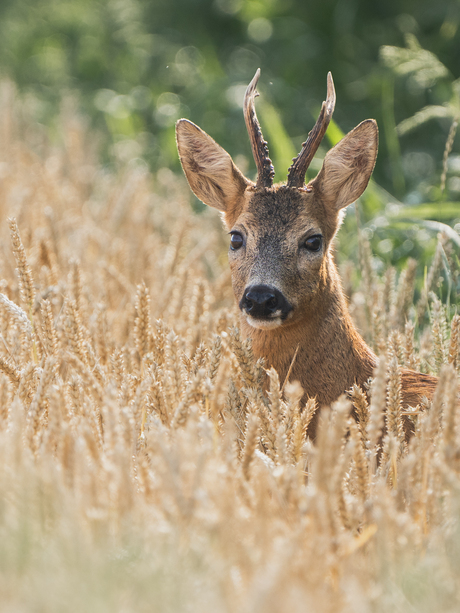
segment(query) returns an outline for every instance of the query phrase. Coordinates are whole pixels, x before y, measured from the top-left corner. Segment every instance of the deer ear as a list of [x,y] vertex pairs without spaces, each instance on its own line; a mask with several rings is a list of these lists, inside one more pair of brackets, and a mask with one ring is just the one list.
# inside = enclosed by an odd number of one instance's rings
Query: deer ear
[[182,166],[190,187],[194,193],[202,202],[223,212],[228,213],[230,209],[235,208],[239,199],[247,187],[252,184],[242,174],[233,162],[229,154],[201,129],[190,121],[181,118],[176,125],[176,138],[179,155]]
[[378,146],[378,129],[375,120],[365,120],[350,132],[326,154],[321,170],[312,183],[313,186],[321,192],[327,206],[333,207],[337,211],[347,206],[356,200],[364,191],[367,186],[375,164]]

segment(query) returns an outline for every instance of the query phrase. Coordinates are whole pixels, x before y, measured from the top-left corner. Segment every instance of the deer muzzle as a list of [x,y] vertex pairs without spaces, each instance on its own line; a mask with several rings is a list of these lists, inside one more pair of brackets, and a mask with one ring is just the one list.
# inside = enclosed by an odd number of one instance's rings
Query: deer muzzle
[[243,297],[240,301],[239,306],[246,316],[248,323],[254,327],[259,328],[271,328],[279,326],[288,316],[292,309],[292,307],[281,292],[275,288],[267,285],[254,285],[246,288],[244,292]]

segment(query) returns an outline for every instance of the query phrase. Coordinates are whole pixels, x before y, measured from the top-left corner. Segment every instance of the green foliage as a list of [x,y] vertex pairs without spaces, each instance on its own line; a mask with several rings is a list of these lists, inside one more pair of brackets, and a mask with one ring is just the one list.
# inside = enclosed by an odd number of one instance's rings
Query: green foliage
[[435,83],[441,78],[448,76],[448,70],[433,53],[422,48],[414,35],[408,33],[406,37],[407,48],[401,48],[390,46],[383,46],[381,49],[381,57],[384,63],[390,67],[397,74],[403,76],[411,76],[418,85],[423,88],[431,87]]
[[[385,113],[381,101],[382,72],[377,57],[383,44],[382,57],[399,74],[411,77],[409,92],[397,92],[397,114],[405,118],[420,110],[422,97],[435,96],[439,107],[448,101],[437,81],[457,68],[460,53],[456,39],[460,14],[448,0],[418,2],[415,13],[411,0],[371,5],[363,0],[326,0],[321,3],[305,3],[300,0],[258,2],[253,0],[149,0],[5,0],[0,7],[0,58],[3,73],[9,75],[23,89],[38,98],[37,113],[44,122],[51,122],[63,90],[77,92],[84,110],[92,116],[94,125],[106,132],[109,144],[134,138],[138,152],[154,166],[178,164],[162,147],[170,127],[179,116],[185,115],[208,130],[232,154],[249,153],[240,112],[242,91],[259,65],[262,69],[261,89],[264,101],[279,110],[287,133],[297,149],[311,127],[317,109],[325,94],[325,75],[332,69],[338,93],[337,121],[346,131],[370,115],[381,123]],[[388,188],[395,184],[384,162],[376,168],[378,181]],[[382,141],[382,156],[385,160],[388,146],[387,137]],[[437,162],[442,158],[442,132],[440,133]],[[409,48],[400,48],[406,36]],[[436,91],[426,91],[434,83]]]
[[297,152],[294,147],[292,141],[289,137],[283,124],[281,115],[276,108],[264,101],[260,106],[260,113],[262,126],[268,142],[272,144],[271,148],[275,172],[275,181],[281,181],[285,180],[286,169],[291,165],[292,158],[296,156]]
[[[373,182],[359,204],[361,229],[366,231],[379,258],[400,267],[408,256],[419,258],[427,265],[436,244],[436,229],[421,228],[420,212],[429,210],[429,218],[455,226],[460,220],[455,204],[460,194],[460,156],[454,123],[460,113],[459,44],[460,5],[449,0],[390,0],[384,3],[370,3],[366,0],[324,0],[320,4],[297,0],[19,0],[4,0],[0,6],[0,63],[2,76],[11,78],[25,96],[37,120],[50,127],[54,138],[59,138],[59,107],[63,98],[73,97],[99,135],[105,161],[125,163],[134,158],[142,158],[154,169],[168,167],[180,171],[174,141],[174,122],[184,115],[205,129],[235,158],[249,177],[256,173],[241,111],[244,89],[259,65],[262,69],[257,106],[279,181],[284,179],[291,160],[312,127],[326,93],[326,73],[331,69],[337,90],[336,122],[328,130],[329,145],[368,116],[376,118],[380,127],[380,150]],[[340,246],[343,257],[356,257],[357,215],[348,214]],[[391,213],[403,204],[411,206],[405,212],[419,229],[409,238],[406,229]],[[320,162],[315,159],[310,172],[316,172]],[[381,220],[388,219],[390,229]]]

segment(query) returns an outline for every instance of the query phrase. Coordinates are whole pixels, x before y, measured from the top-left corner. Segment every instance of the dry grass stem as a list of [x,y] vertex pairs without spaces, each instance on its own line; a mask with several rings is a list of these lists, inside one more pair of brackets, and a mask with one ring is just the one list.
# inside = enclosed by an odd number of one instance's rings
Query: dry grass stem
[[[394,268],[378,269],[365,235],[360,240],[362,279],[357,288],[356,269],[349,274],[350,307],[358,327],[374,340],[381,355],[370,385],[355,386],[330,407],[318,406],[295,381],[283,381],[270,364],[257,360],[237,327],[240,318],[233,303],[225,253],[227,248],[215,216],[191,212],[186,182],[165,168],[152,175],[138,164],[127,164],[114,173],[98,165],[82,122],[64,110],[59,133],[64,144],[44,144],[43,129],[22,115],[18,124],[14,92],[0,89],[0,104],[4,105],[0,144],[2,263],[0,286],[0,508],[1,611],[140,611],[240,613],[387,611],[457,611],[460,607],[457,566],[460,555],[460,408],[458,399],[459,317],[441,301],[438,281],[445,253],[455,276],[456,259],[441,235],[418,305],[412,303],[424,273],[410,261],[398,278]],[[401,409],[401,372],[419,366],[440,379],[433,401],[422,401],[409,417]],[[401,428],[401,418],[413,420],[414,435],[406,443]],[[16,134],[16,124],[24,135],[34,134],[32,147]]]

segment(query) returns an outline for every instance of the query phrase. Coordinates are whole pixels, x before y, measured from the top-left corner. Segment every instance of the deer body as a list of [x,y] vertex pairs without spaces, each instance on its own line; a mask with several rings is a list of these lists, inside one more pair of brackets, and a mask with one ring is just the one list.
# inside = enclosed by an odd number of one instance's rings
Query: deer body
[[[327,153],[320,171],[314,180],[304,185],[306,170],[325,132],[334,108],[335,98],[332,77],[328,74],[328,95],[318,120],[290,169],[287,184],[272,186],[274,172],[255,112],[254,103],[259,70],[246,91],[244,109],[246,122],[258,171],[258,178],[255,184],[244,177],[227,153],[202,130],[187,120],[179,120],[176,129],[178,149],[184,172],[195,195],[205,203],[221,211],[225,225],[232,235],[229,253],[233,290],[240,309],[242,334],[251,338],[254,354],[276,369],[283,382],[291,366],[290,379],[299,380],[307,396],[316,398],[320,406],[330,404],[355,383],[362,385],[372,374],[378,359],[359,334],[352,322],[333,257],[333,240],[342,220],[343,210],[361,195],[368,183],[377,156],[378,134],[376,122],[372,120],[362,122]],[[437,379],[412,371],[402,371],[403,402],[415,405],[423,395],[431,397]]]

